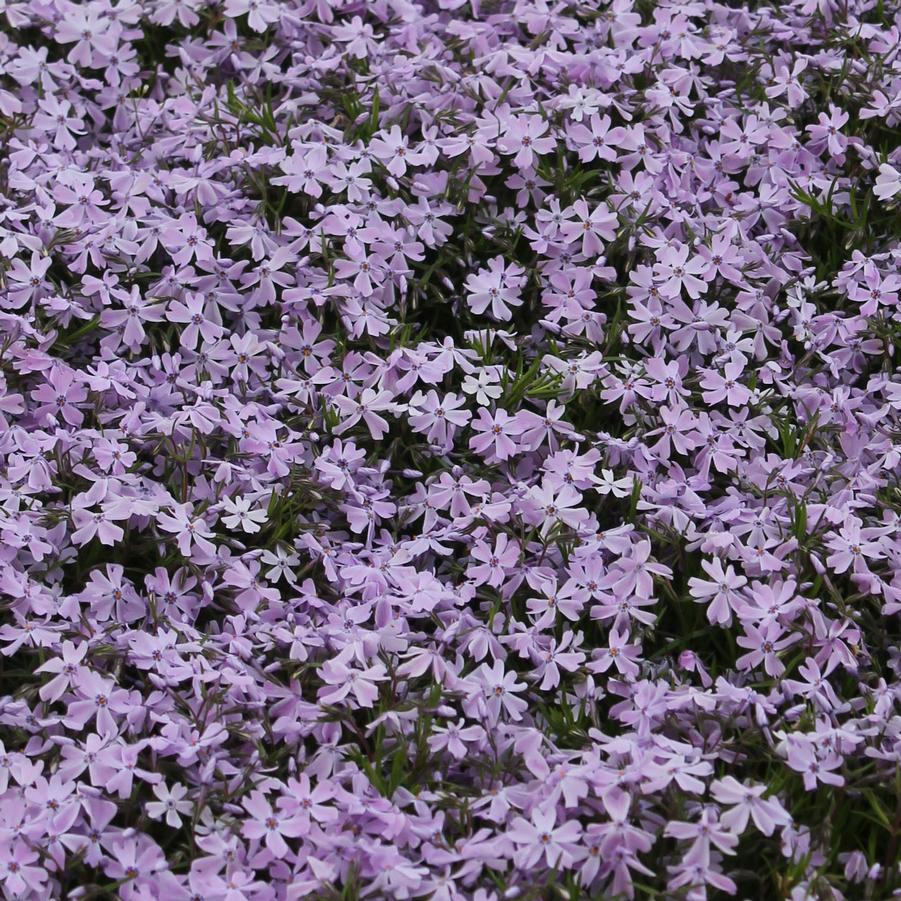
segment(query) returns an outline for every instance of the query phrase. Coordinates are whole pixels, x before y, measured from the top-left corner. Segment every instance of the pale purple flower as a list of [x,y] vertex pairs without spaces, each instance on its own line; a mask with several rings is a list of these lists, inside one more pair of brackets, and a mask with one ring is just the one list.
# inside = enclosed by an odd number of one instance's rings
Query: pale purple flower
[[299,818],[285,815],[281,810],[274,810],[262,792],[254,791],[243,802],[243,806],[251,818],[244,821],[241,831],[244,837],[261,840],[272,854],[277,858],[284,858],[290,851],[285,839],[300,836],[305,831]]
[[396,408],[391,391],[381,391],[371,388],[365,388],[358,398],[354,399],[342,396],[335,397],[334,402],[343,416],[342,420],[339,426],[333,430],[337,434],[342,434],[361,420],[365,423],[372,437],[378,439],[383,437],[389,429],[389,425],[386,419],[379,414],[383,412],[395,412]]
[[525,690],[526,684],[517,681],[516,672],[506,671],[501,661],[496,661],[490,666],[486,663],[482,664],[475,673],[481,684],[485,707],[492,722],[497,722],[502,713],[515,721],[520,720],[528,705],[517,693]]
[[388,677],[384,666],[379,663],[361,670],[349,665],[347,655],[340,655],[322,666],[321,676],[326,685],[334,687],[321,690],[319,697],[323,703],[334,704],[345,699],[350,695],[362,707],[372,707],[379,695],[378,683],[385,681]]
[[574,860],[575,846],[581,837],[582,827],[577,821],[568,821],[557,827],[554,810],[538,810],[532,814],[531,822],[519,816],[513,820],[512,827],[505,833],[517,846],[517,865],[522,868],[528,868],[539,862],[543,858],[546,866],[553,867],[560,863],[564,866],[570,866]]
[[506,410],[499,408],[492,415],[484,408],[479,408],[479,418],[472,422],[471,427],[476,434],[469,440],[469,446],[477,452],[484,455],[489,460],[506,460],[518,453],[518,445],[514,439],[522,434],[523,428],[517,417],[509,415]]
[[524,281],[522,268],[514,264],[508,267],[502,257],[495,257],[489,261],[488,268],[480,270],[477,274],[470,275],[466,283],[468,294],[467,300],[471,310],[478,314],[484,313],[490,308],[492,317],[499,321],[508,321],[511,317],[511,307],[518,307],[522,305],[520,291]]
[[434,726],[432,736],[428,739],[428,744],[431,751],[436,752],[446,748],[451,755],[459,761],[467,756],[467,744],[481,741],[485,735],[484,729],[477,725],[465,726],[465,720],[462,719],[455,723],[450,723],[446,726]]
[[711,784],[711,794],[719,802],[730,806],[730,809],[721,815],[721,822],[736,834],[744,833],[750,818],[764,835],[771,835],[778,826],[789,825],[791,819],[776,798],[763,798],[766,791],[766,785],[743,784],[730,775]]
[[556,145],[555,139],[547,134],[549,128],[548,123],[538,116],[529,115],[511,119],[506,125],[501,136],[498,140],[498,146],[504,154],[515,154],[513,162],[521,170],[533,167],[536,157],[550,153]]
[[215,546],[210,540],[214,535],[204,517],[195,514],[190,504],[181,504],[173,506],[171,515],[166,513],[160,513],[157,518],[160,527],[165,532],[176,535],[178,548],[185,557],[190,557],[195,548],[206,554],[215,554]]

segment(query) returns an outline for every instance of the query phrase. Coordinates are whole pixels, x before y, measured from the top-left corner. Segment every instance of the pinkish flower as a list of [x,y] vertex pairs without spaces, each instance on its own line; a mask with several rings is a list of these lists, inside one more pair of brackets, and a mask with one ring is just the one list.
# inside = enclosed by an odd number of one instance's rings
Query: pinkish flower
[[248,838],[261,840],[272,854],[277,858],[284,858],[290,851],[285,839],[300,836],[305,831],[299,817],[285,816],[283,812],[274,810],[262,792],[254,791],[241,803],[251,818],[245,820],[241,828],[242,835]]
[[550,153],[556,145],[555,138],[546,135],[549,129],[547,122],[537,116],[521,116],[507,121],[502,135],[498,140],[498,146],[504,154],[515,154],[513,162],[521,170],[529,169],[534,165],[536,157]]

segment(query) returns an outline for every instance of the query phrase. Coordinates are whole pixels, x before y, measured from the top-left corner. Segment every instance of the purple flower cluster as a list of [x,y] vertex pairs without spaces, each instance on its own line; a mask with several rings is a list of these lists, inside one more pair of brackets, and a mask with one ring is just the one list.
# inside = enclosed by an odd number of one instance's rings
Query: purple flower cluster
[[697,0],[2,0],[0,48],[0,893],[11,899],[118,897],[124,901],[386,899],[879,898],[901,891],[901,381],[894,360],[901,338],[901,8],[890,0],[786,0],[775,5]]

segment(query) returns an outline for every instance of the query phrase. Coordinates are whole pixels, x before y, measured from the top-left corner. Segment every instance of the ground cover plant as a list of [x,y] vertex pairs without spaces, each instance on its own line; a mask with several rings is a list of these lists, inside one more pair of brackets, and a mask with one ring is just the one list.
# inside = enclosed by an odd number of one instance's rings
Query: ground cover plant
[[901,347],[901,7],[892,0],[652,3],[647,0],[3,0],[0,9],[0,889],[6,899],[101,898],[225,901],[283,899],[865,899],[901,894],[901,532],[901,378],[895,361]]

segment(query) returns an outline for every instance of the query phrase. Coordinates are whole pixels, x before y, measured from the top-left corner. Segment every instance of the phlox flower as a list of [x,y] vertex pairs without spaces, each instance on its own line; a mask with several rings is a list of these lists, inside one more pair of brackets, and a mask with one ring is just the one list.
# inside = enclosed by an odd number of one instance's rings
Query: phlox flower
[[207,555],[215,554],[215,546],[209,539],[214,538],[214,533],[210,530],[205,517],[195,515],[191,504],[174,504],[171,514],[161,513],[157,516],[157,521],[161,529],[166,532],[177,536],[177,544],[180,551],[185,557],[191,557],[195,549]]
[[478,585],[487,584],[494,588],[500,587],[506,578],[509,570],[516,566],[520,555],[520,550],[516,543],[510,541],[507,533],[501,533],[496,537],[493,547],[484,541],[479,541],[471,552],[471,559],[476,563],[471,563],[467,570],[467,575]]
[[901,193],[901,173],[891,165],[883,163],[879,167],[879,173],[876,179],[874,188],[874,192],[878,198],[883,201],[887,201],[893,198],[899,193]]
[[386,681],[388,677],[384,665],[377,663],[361,670],[348,665],[348,655],[343,653],[337,657],[326,662],[320,672],[323,680],[329,688],[325,687],[320,690],[319,698],[325,704],[335,704],[344,700],[352,693],[355,701],[360,707],[371,708],[378,697],[379,691],[377,683]]
[[832,157],[840,157],[847,146],[847,138],[840,132],[849,120],[849,113],[831,105],[828,115],[822,112],[818,114],[818,124],[808,125],[805,129],[810,133],[812,145],[818,148],[826,148]]
[[484,729],[477,725],[466,726],[464,718],[455,723],[450,723],[446,726],[435,726],[428,742],[430,750],[435,753],[445,749],[457,760],[462,760],[468,753],[467,744],[481,741],[485,735]]
[[621,141],[624,133],[621,128],[611,128],[611,120],[609,116],[593,114],[590,118],[588,127],[580,122],[567,128],[567,136],[578,149],[579,158],[583,162],[590,162],[595,159],[609,161],[615,161],[617,157],[615,148]]
[[240,830],[244,837],[261,840],[272,854],[277,858],[284,858],[289,852],[289,847],[285,839],[299,836],[305,833],[303,825],[298,817],[285,816],[281,810],[274,810],[262,792],[254,791],[242,803],[245,810],[251,818],[245,820]]
[[513,721],[520,720],[528,705],[523,699],[517,697],[517,693],[523,691],[526,687],[525,683],[518,682],[514,671],[506,672],[502,661],[496,661],[490,666],[486,663],[481,664],[475,675],[481,684],[484,703],[491,722],[496,723],[503,712]]
[[50,369],[44,384],[30,393],[31,397],[40,404],[34,412],[39,421],[45,417],[60,418],[71,426],[80,426],[84,421],[84,415],[79,406],[88,398],[88,392],[75,370],[62,366],[55,366]]
[[365,388],[357,399],[341,396],[334,398],[334,404],[343,415],[340,424],[333,430],[335,434],[343,434],[361,420],[365,423],[371,436],[376,439],[382,439],[389,429],[388,422],[378,413],[385,412],[395,412],[397,408],[390,391]]
[[536,809],[532,814],[531,821],[521,817],[515,818],[506,834],[517,846],[516,863],[521,868],[526,869],[535,865],[543,856],[546,866],[554,867],[559,863],[565,866],[571,865],[575,858],[576,846],[581,836],[582,828],[577,821],[568,821],[557,827],[555,811]]
[[765,785],[743,784],[730,775],[711,784],[711,794],[718,802],[730,805],[730,809],[721,815],[721,823],[737,835],[744,833],[750,818],[764,835],[771,835],[778,826],[788,825],[792,820],[777,799],[763,797],[767,789]]
[[498,140],[498,147],[504,154],[515,154],[513,162],[521,170],[529,169],[534,165],[536,157],[550,153],[556,145],[556,140],[548,134],[549,124],[538,116],[520,116],[509,120],[504,126],[502,135]]
[[796,642],[801,636],[791,635],[784,637],[783,627],[775,621],[767,620],[758,627],[745,622],[745,635],[736,639],[737,645],[750,650],[736,660],[736,666],[740,669],[754,668],[762,663],[767,674],[771,676],[781,676],[786,669],[778,657],[778,653]]
[[153,802],[148,802],[145,806],[148,815],[154,819],[160,819],[164,817],[167,825],[173,828],[178,828],[182,825],[181,815],[190,813],[193,808],[193,803],[184,799],[188,791],[183,785],[175,783],[170,790],[163,782],[153,785],[153,792],[158,800]]
[[266,522],[268,518],[266,510],[254,507],[255,502],[253,498],[245,496],[233,498],[225,498],[222,503],[224,514],[222,518],[223,523],[230,529],[240,528],[244,532],[253,534],[260,531],[262,524]]
[[493,415],[484,408],[480,408],[478,418],[472,422],[471,427],[476,434],[469,440],[469,446],[478,453],[484,455],[487,460],[506,460],[518,453],[518,446],[514,439],[523,433],[524,429],[517,416],[510,416],[505,409],[498,408]]
[[508,266],[502,257],[495,257],[489,261],[488,269],[480,269],[478,273],[468,276],[465,286],[468,292],[467,301],[471,310],[477,314],[483,314],[490,307],[493,318],[499,321],[508,321],[511,317],[511,307],[518,307],[522,305],[520,292],[525,280],[523,269],[515,264]]

